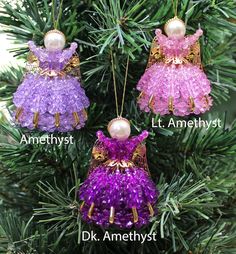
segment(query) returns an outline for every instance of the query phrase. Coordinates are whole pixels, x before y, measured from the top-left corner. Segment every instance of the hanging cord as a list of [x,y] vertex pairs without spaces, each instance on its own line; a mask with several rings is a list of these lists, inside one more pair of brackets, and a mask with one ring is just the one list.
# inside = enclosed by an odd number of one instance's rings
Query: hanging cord
[[61,0],[52,0],[52,17],[54,29],[57,29],[58,27],[59,22],[62,12],[63,0],[59,1]]
[[115,69],[114,64],[113,53],[111,50],[111,58],[112,68],[113,80],[114,92],[115,98],[116,108],[116,112],[118,118],[119,115],[118,101],[117,92],[116,80],[115,75]]
[[172,0],[173,11],[175,16],[176,17],[177,17],[178,9],[178,0],[174,1],[176,0]]
[[129,56],[128,54],[126,66],[125,78],[123,88],[122,102],[121,103],[120,114],[119,112],[119,108],[117,92],[117,87],[115,73],[115,69],[114,62],[113,53],[111,50],[111,61],[112,67],[113,81],[114,91],[116,107],[116,111],[117,117],[122,117],[124,106],[125,96],[127,84],[128,71],[129,63]]
[[125,96],[127,83],[128,72],[129,66],[129,54],[127,58],[126,69],[125,76],[124,85],[122,99],[121,109],[120,116],[122,116],[124,107]]

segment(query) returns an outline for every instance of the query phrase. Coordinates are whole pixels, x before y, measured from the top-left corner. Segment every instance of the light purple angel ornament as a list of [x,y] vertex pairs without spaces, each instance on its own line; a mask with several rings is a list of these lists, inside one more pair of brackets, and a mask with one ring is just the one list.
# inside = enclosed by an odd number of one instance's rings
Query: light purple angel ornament
[[130,138],[130,124],[127,119],[119,117],[111,121],[108,126],[108,130],[112,138],[108,138],[100,131],[97,132],[98,139],[93,149],[92,153],[93,157],[90,171],[87,178],[81,187],[79,195],[82,201],[81,210],[82,219],[89,223],[93,223],[103,228],[114,227],[123,229],[138,228],[148,224],[150,220],[157,212],[154,206],[157,200],[158,193],[155,185],[151,179],[149,173],[146,158],[146,149],[143,141],[148,137],[148,132],[144,131],[139,135]]
[[204,72],[201,65],[200,48],[198,40],[203,33],[201,29],[198,29],[195,34],[189,36],[185,36],[186,28],[184,22],[176,17],[167,22],[164,29],[167,36],[163,35],[160,29],[156,29],[156,37],[155,37],[152,45],[147,68],[137,85],[137,89],[142,92],[137,100],[141,110],[148,112],[151,110],[156,114],[164,115],[167,114],[173,114],[177,116],[183,116],[191,114],[201,114],[208,110],[212,104],[212,100],[209,94],[211,90],[210,82]]
[[77,44],[72,42],[70,48],[63,50],[65,43],[65,37],[63,33],[57,30],[52,30],[45,34],[44,41],[45,48],[38,47],[31,41],[28,43],[30,51],[28,62],[28,69],[23,81],[14,94],[13,102],[17,108],[15,115],[16,120],[21,126],[31,129],[37,128],[43,131],[53,132],[56,131],[62,132],[71,131],[75,129],[79,129],[84,126],[87,116],[85,109],[89,106],[89,101],[83,88],[81,88],[80,82],[79,59],[76,53]]

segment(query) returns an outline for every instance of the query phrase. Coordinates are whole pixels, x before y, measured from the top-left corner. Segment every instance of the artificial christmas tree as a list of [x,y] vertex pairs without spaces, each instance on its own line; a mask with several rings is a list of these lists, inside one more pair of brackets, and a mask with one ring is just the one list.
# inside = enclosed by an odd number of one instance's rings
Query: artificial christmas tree
[[[166,21],[174,16],[172,1],[155,0],[125,1],[106,0],[98,1],[64,1],[58,29],[64,33],[68,41],[77,41],[81,63],[82,83],[91,102],[85,127],[77,132],[69,133],[54,133],[49,144],[44,141],[48,134],[35,130],[31,132],[15,125],[11,119],[1,118],[0,133],[0,199],[0,253],[55,253],[59,254],[78,253],[111,253],[210,254],[229,254],[236,252],[235,234],[235,180],[236,126],[233,119],[229,119],[220,109],[233,98],[235,88],[236,72],[235,22],[236,4],[234,0],[213,0],[199,1],[181,0],[178,4],[178,15],[187,25],[187,34],[192,34],[200,26],[205,31],[200,43],[204,70],[212,85],[213,108],[203,116],[173,117],[161,117],[148,113],[142,113],[138,108],[136,99],[138,95],[135,87],[145,69],[154,32],[157,27],[162,28]],[[113,118],[115,105],[114,97],[111,58],[111,50],[114,57],[115,74],[117,81],[118,98],[121,98],[126,68],[126,61],[128,54],[130,59],[127,88],[127,94],[124,107],[124,116],[130,120],[134,136],[146,128],[150,134],[146,143],[150,174],[160,193],[157,204],[158,214],[151,219],[150,225],[138,230],[108,230],[108,236],[129,234],[129,241],[110,241],[109,237],[103,238],[106,233],[98,227],[87,224],[81,221],[79,190],[86,177],[96,132],[99,129],[106,130],[107,122]],[[53,28],[52,11],[58,13],[58,1],[30,0],[12,2],[2,0],[0,22],[2,29],[15,44],[14,54],[16,58],[26,59],[28,51],[27,40],[34,40],[38,45],[42,45],[44,33]],[[23,70],[19,67],[2,70],[0,77],[1,82],[0,97],[8,104],[10,114],[13,112],[12,97],[23,78]],[[101,241],[86,240],[86,232],[93,232],[97,234]],[[156,235],[151,240],[142,242],[136,234],[146,234]],[[235,111],[235,105],[226,109],[232,116]],[[24,142],[31,137],[38,139],[38,143]],[[59,145],[55,140],[63,140],[70,137],[71,142],[63,142]],[[190,124],[196,120],[200,125]],[[170,125],[170,121],[176,123],[176,126]],[[159,121],[160,126],[155,127]]]

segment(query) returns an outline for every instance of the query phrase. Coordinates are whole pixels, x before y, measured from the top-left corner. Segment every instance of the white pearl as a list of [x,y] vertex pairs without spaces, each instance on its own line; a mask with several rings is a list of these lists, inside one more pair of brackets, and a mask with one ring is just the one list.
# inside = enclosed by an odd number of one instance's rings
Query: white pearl
[[108,126],[108,130],[111,137],[118,140],[127,140],[130,135],[131,131],[130,124],[128,120],[124,118],[116,118],[111,121]]
[[165,28],[165,32],[169,38],[175,38],[180,39],[184,37],[186,32],[186,27],[183,21],[177,18],[173,18],[166,23]]
[[62,50],[65,46],[66,40],[65,42],[65,37],[61,32],[53,30],[51,30],[45,35],[44,40],[44,44],[46,48],[49,51],[53,51]]

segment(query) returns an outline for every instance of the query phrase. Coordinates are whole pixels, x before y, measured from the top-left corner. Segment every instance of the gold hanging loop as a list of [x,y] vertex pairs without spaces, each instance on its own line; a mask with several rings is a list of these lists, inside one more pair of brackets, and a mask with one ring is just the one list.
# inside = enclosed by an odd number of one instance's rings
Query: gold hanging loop
[[128,54],[126,66],[125,77],[123,88],[122,100],[121,104],[120,113],[119,112],[119,105],[118,101],[117,88],[116,79],[115,70],[113,54],[112,49],[110,53],[111,57],[112,71],[113,78],[114,94],[115,96],[116,112],[117,117],[122,117],[124,105],[125,97],[127,82],[128,73],[129,61],[129,56]]
[[176,16],[177,18],[178,8],[178,0],[174,1],[176,0],[172,0],[172,5],[175,18]]
[[[58,28],[59,20],[61,16],[62,12],[63,0],[59,1],[61,0],[52,0],[52,18],[54,29],[57,29]],[[56,18],[55,9],[58,9],[57,6],[57,2],[59,2],[59,8],[58,13],[57,11],[57,16]]]

